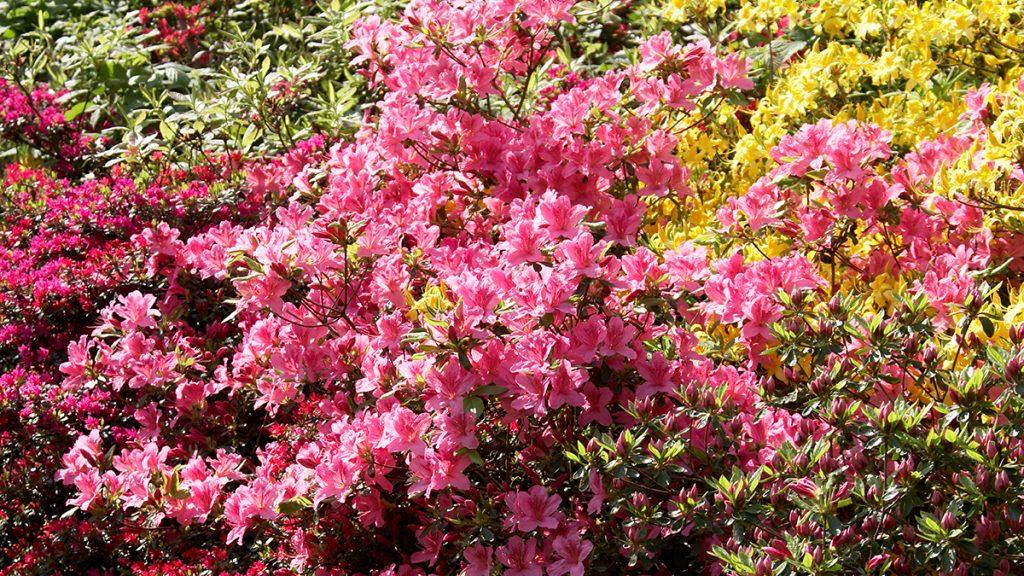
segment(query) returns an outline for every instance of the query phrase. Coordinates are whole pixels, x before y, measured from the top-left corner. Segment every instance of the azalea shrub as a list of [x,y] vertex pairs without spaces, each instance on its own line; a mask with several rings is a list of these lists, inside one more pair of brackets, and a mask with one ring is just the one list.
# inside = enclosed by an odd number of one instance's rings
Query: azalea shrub
[[[121,411],[101,390],[65,383],[57,367],[67,359],[67,345],[90,330],[106,303],[133,290],[161,291],[162,281],[139,240],[157,222],[169,223],[184,238],[224,221],[253,222],[279,199],[258,195],[245,185],[245,163],[277,150],[277,145],[254,131],[237,133],[247,146],[231,146],[211,134],[202,142],[176,128],[199,106],[206,112],[223,97],[223,86],[179,82],[185,76],[208,77],[230,58],[223,54],[188,62],[190,67],[167,62],[161,48],[168,40],[153,40],[138,24],[141,12],[123,3],[2,7],[0,22],[0,145],[3,169],[0,179],[0,423],[0,489],[6,502],[0,517],[0,574],[84,573],[88,570],[166,573],[193,570],[263,570],[259,562],[241,561],[206,543],[197,547],[171,539],[152,550],[136,547],[137,529],[117,522],[92,522],[66,514],[68,495],[53,478],[80,430],[89,428]],[[218,21],[196,40],[199,49],[215,48],[232,25],[244,25],[259,14],[260,26],[246,34],[270,34],[261,27],[306,17],[309,6],[255,5],[229,11],[227,6],[204,7],[198,14]],[[191,100],[172,109],[163,105],[168,90],[187,88]],[[278,83],[276,70],[267,68],[265,82]],[[166,91],[158,95],[146,91],[156,85]]]
[[[119,510],[145,525],[205,525],[225,531],[229,544],[269,537],[279,559],[297,570],[311,564],[360,571],[417,563],[443,570],[488,573],[494,565],[527,572],[582,573],[591,554],[611,570],[628,562],[616,551],[620,531],[590,536],[583,510],[601,511],[601,476],[578,475],[567,460],[550,456],[627,416],[614,405],[658,392],[637,380],[635,363],[648,365],[642,339],[663,331],[654,312],[636,309],[654,253],[639,238],[648,199],[690,193],[689,173],[672,151],[677,143],[670,130],[687,123],[700,124],[715,103],[752,87],[742,56],[719,54],[706,42],[678,45],[665,33],[639,46],[640,62],[583,80],[565,76],[553,47],[568,27],[591,25],[562,7],[478,5],[436,8],[432,25],[412,7],[398,23],[369,18],[357,24],[351,42],[371,84],[387,91],[353,141],[321,150],[301,148],[248,174],[254,190],[289,190],[292,200],[256,227],[222,226],[184,242],[160,229],[145,237],[158,260],[166,259],[171,285],[161,302],[138,291],[120,298],[93,335],[73,344],[62,370],[72,382],[97,381],[126,407],[119,440],[98,429],[79,439],[58,477],[78,490],[72,504],[86,511]],[[188,321],[193,284],[225,282],[238,299],[203,326]],[[560,477],[563,495],[551,492],[551,479]],[[481,23],[459,24],[471,12]],[[267,523],[285,528],[275,537]]]
[[[16,10],[7,16],[13,70],[0,83],[0,132],[9,162],[3,181],[0,361],[0,489],[9,505],[0,514],[0,574],[236,574],[552,576],[595,574],[955,574],[1015,574],[1024,560],[1024,301],[1021,297],[1024,71],[1018,66],[1020,7],[999,3],[576,2],[571,0],[414,0],[407,3],[155,3],[107,10],[52,8],[61,26]],[[93,67],[77,65],[100,36],[113,58]]]
[[[156,288],[137,239],[156,219],[174,222],[185,235],[225,219],[244,221],[260,211],[262,203],[251,201],[230,182],[239,180],[240,159],[225,155],[207,166],[195,166],[191,171],[168,169],[146,177],[115,169],[100,178],[80,179],[64,172],[72,166],[61,159],[57,170],[9,163],[0,182],[0,235],[4,239],[0,269],[0,318],[2,325],[0,332],[0,417],[5,425],[0,450],[4,471],[0,483],[10,506],[4,513],[3,544],[14,558],[27,548],[51,546],[35,532],[43,524],[57,533],[72,530],[61,538],[78,544],[84,537],[65,521],[51,523],[62,515],[64,495],[56,492],[49,476],[59,467],[61,454],[72,446],[74,430],[119,409],[93,390],[64,386],[56,367],[66,359],[66,347],[93,324],[103,304],[120,292],[142,288]],[[11,567],[36,564],[37,553],[29,553]],[[44,557],[43,568],[54,557]]]

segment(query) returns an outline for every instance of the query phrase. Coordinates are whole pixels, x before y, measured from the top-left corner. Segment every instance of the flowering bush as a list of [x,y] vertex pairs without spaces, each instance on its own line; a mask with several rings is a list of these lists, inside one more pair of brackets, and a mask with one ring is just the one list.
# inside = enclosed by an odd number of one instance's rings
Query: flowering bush
[[9,81],[0,77],[0,138],[10,143],[29,147],[41,152],[54,163],[57,170],[65,173],[73,170],[75,162],[80,160],[88,151],[93,139],[84,132],[80,122],[68,118],[65,110],[57,101],[63,94],[42,85],[31,90],[17,81]]
[[[182,238],[222,221],[247,222],[276,199],[256,196],[242,188],[244,159],[239,150],[202,150],[187,164],[182,164],[183,150],[140,151],[138,145],[122,152],[114,141],[125,128],[119,115],[132,98],[123,92],[124,100],[106,109],[84,100],[80,89],[53,89],[41,82],[34,84],[31,69],[0,79],[0,150],[6,161],[0,187],[0,362],[0,489],[6,503],[0,517],[0,574],[82,573],[89,569],[148,573],[150,561],[158,564],[153,573],[207,569],[263,570],[261,563],[229,557],[223,550],[169,538],[151,551],[139,546],[138,530],[115,522],[94,522],[68,517],[65,502],[70,495],[53,480],[63,454],[73,447],[76,431],[94,426],[120,411],[101,390],[64,384],[57,367],[67,359],[66,348],[95,323],[99,309],[116,296],[136,289],[159,290],[160,278],[142,248],[139,235],[156,222],[170,222]],[[6,11],[19,35],[0,34],[0,48],[6,55],[0,72],[7,74],[10,66],[44,63],[70,45],[67,36],[51,40],[55,53],[23,58],[25,45],[37,35],[18,21],[18,10]],[[76,60],[65,58],[63,72],[89,74],[92,61],[84,71]],[[103,24],[117,14],[98,17],[91,13],[83,17],[91,24]],[[76,30],[68,13],[64,30]],[[212,97],[196,88],[195,98]],[[153,141],[155,126],[143,138]]]
[[[150,124],[109,114],[108,124],[161,147],[79,152],[86,164],[7,167],[4,286],[3,422],[4,493],[14,506],[0,518],[7,573],[507,575],[658,574],[1014,574],[1024,557],[1024,331],[1020,280],[1023,72],[1015,65],[1017,8],[1009,6],[742,3],[416,0],[403,7],[330,5],[266,36],[314,35],[313,61],[342,49],[367,92],[354,128],[313,134],[336,98],[323,70],[275,75],[256,57],[248,126],[230,140],[231,120],[207,131],[196,111],[238,109],[195,87],[196,105]],[[143,25],[182,11],[186,33],[165,21],[154,67],[216,46],[199,23],[219,7],[168,5],[138,14]],[[93,124],[65,117],[54,124],[86,141]],[[957,23],[959,33],[922,37],[927,22]],[[87,164],[111,156],[101,175],[83,173]]]
[[[41,521],[56,532],[76,531],[76,523],[44,521],[46,514],[61,515],[63,497],[54,498],[50,475],[58,468],[60,455],[72,445],[72,431],[117,411],[102,392],[61,384],[56,368],[66,357],[63,350],[95,321],[100,303],[129,288],[155,287],[135,236],[143,232],[154,217],[176,223],[184,234],[203,229],[213,220],[245,218],[260,206],[235,199],[228,185],[237,168],[228,157],[219,164],[187,173],[169,171],[153,179],[145,189],[118,170],[103,178],[74,183],[42,169],[9,164],[2,184],[0,234],[4,239],[0,269],[0,318],[3,324],[0,333],[0,414],[6,432],[0,440],[0,455],[6,467],[0,483],[11,507],[2,520],[17,528],[10,532],[16,550],[39,540],[30,527]],[[38,557],[29,553],[25,565],[34,565]]]
[[[79,489],[71,504],[86,510],[120,510],[145,524],[218,522],[230,543],[266,537],[268,522],[285,530],[276,538],[280,556],[299,569],[311,563],[364,570],[411,563],[485,573],[495,564],[529,573],[546,564],[549,574],[582,573],[590,555],[619,566],[615,530],[601,535],[581,513],[601,510],[601,477],[573,479],[570,462],[550,455],[626,418],[619,405],[663,391],[667,381],[644,383],[636,374],[659,371],[657,359],[648,360],[641,338],[663,336],[670,326],[640,304],[648,283],[660,281],[657,258],[639,239],[646,199],[690,194],[687,172],[675,155],[672,127],[701,121],[714,102],[750,85],[742,57],[717,55],[708,43],[679,46],[663,33],[640,45],[638,64],[580,81],[554,71],[556,34],[576,19],[562,7],[479,5],[434,8],[430,23],[412,7],[401,24],[369,18],[356,27],[352,43],[371,83],[388,89],[369,125],[350,143],[316,155],[300,148],[279,161],[249,172],[253,189],[287,189],[313,200],[312,207],[293,201],[255,228],[223,226],[182,243],[171,232],[147,236],[153,252],[173,259],[172,286],[158,307],[154,297],[135,292],[118,300],[94,335],[73,345],[63,371],[73,383],[98,381],[127,407],[120,440],[95,429],[68,454],[59,479]],[[211,325],[194,327],[180,317],[191,296],[186,282],[227,281],[239,300]],[[392,539],[395,546],[355,556],[350,541]],[[110,439],[121,445],[100,460]],[[471,12],[480,24],[459,24]]]
[[[153,41],[161,46],[155,53],[156,57],[174,60],[196,56],[200,48],[199,42],[206,31],[206,24],[201,16],[204,8],[204,1],[190,6],[175,2],[167,2],[152,9],[144,7],[139,10],[139,22],[146,34],[153,37]],[[201,61],[206,59],[209,55],[204,55]]]

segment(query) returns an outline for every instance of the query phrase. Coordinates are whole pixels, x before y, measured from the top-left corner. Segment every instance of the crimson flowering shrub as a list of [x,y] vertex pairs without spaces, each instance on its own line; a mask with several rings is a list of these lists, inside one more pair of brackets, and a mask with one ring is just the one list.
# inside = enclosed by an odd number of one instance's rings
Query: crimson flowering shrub
[[81,122],[68,118],[65,108],[57,101],[67,92],[52,90],[45,85],[29,88],[16,81],[0,77],[0,139],[18,145],[27,146],[41,152],[47,160],[51,162],[56,170],[65,173],[72,171],[76,165],[90,150],[94,141],[93,137],[85,133]]
[[[71,448],[78,431],[115,418],[121,410],[102,389],[65,385],[57,367],[67,359],[66,346],[95,325],[98,310],[121,294],[134,290],[161,291],[160,262],[149,262],[138,235],[157,222],[171,223],[182,239],[221,221],[244,222],[277,201],[271,194],[260,198],[243,190],[245,158],[275,151],[275,145],[256,131],[236,130],[222,119],[235,113],[216,107],[225,98],[237,100],[232,106],[262,110],[259,86],[225,89],[223,80],[183,83],[186,74],[209,79],[215,74],[206,64],[232,65],[238,74],[251,74],[261,61],[224,50],[207,59],[203,51],[223,44],[239,24],[248,29],[236,42],[304,15],[310,6],[269,2],[206,6],[194,14],[205,23],[216,21],[203,36],[191,35],[179,54],[164,53],[166,39],[147,37],[129,3],[86,2],[0,10],[0,148],[4,164],[0,190],[0,465],[0,488],[5,504],[0,511],[0,574],[115,573],[262,573],[263,563],[172,531],[162,534],[116,521],[75,518],[66,513],[70,492],[54,479],[62,455]],[[188,107],[202,108],[202,119],[221,131],[195,138],[197,124],[188,116]],[[307,121],[294,119],[281,134],[289,139],[309,130]],[[270,130],[289,118],[281,112],[261,125]],[[168,13],[148,11],[145,19],[159,28],[157,17]],[[274,60],[282,69],[301,54],[288,52],[289,59]],[[269,85],[281,74],[261,67]],[[265,51],[278,50],[282,43],[267,39]],[[346,59],[336,58],[329,69],[343,69]],[[302,71],[303,83],[323,70]],[[308,96],[308,90],[289,96],[294,103]],[[332,113],[337,116],[346,110],[339,98]],[[167,104],[167,92],[177,90],[173,106]]]
[[188,169],[165,168],[152,175],[128,174],[117,166],[102,176],[81,177],[85,167],[97,165],[87,155],[96,151],[81,122],[68,119],[67,109],[57,100],[62,94],[43,88],[29,90],[2,80],[6,107],[4,138],[14,145],[44,152],[40,158],[50,164],[32,167],[17,162],[6,165],[0,187],[0,371],[0,459],[4,469],[0,483],[7,504],[0,518],[0,548],[11,563],[3,568],[3,574],[23,574],[30,570],[54,570],[68,557],[81,567],[97,552],[93,545],[110,536],[101,527],[62,516],[66,495],[54,490],[52,475],[59,468],[61,455],[73,445],[73,431],[119,411],[102,392],[62,386],[57,366],[66,359],[65,349],[94,322],[100,307],[120,292],[156,286],[136,237],[156,221],[172,222],[186,235],[226,219],[241,221],[261,208],[263,199],[253,202],[239,196],[236,184],[242,164],[237,154],[211,158],[211,164]]
[[[206,31],[206,19],[211,18],[207,12],[204,16],[206,2],[199,2],[191,5],[175,2],[165,2],[153,8],[143,7],[139,10],[138,20],[144,34],[159,47],[154,53],[155,58],[172,60],[189,59],[197,55],[201,47],[200,42]],[[210,57],[207,54],[200,58],[199,64]]]
[[[95,320],[99,307],[120,292],[154,286],[135,235],[142,233],[154,218],[177,223],[184,234],[203,229],[211,220],[240,219],[258,206],[237,201],[226,184],[238,168],[228,159],[218,165],[188,174],[165,173],[142,188],[132,179],[115,173],[108,177],[74,183],[44,170],[8,165],[0,199],[4,214],[0,229],[4,241],[0,263],[0,319],[3,327],[0,331],[0,415],[5,433],[0,442],[0,454],[5,470],[0,484],[9,505],[3,519],[12,531],[5,533],[5,553],[18,558],[21,550],[53,541],[39,538],[37,521],[42,523],[55,540],[82,541],[77,523],[53,520],[62,515],[64,495],[53,492],[52,475],[63,452],[71,447],[71,431],[119,411],[101,391],[62,386],[56,370],[67,346]],[[11,574],[62,555],[51,548],[49,556],[29,551]],[[73,547],[72,554],[89,555]]]
[[0,266],[0,282],[5,290],[0,298],[0,314],[4,320],[0,343],[7,354],[17,354],[18,358],[6,357],[3,364],[36,361],[52,350],[62,351],[86,318],[94,317],[99,304],[110,299],[111,291],[118,287],[141,287],[147,280],[134,236],[144,231],[154,219],[180,222],[184,233],[203,228],[208,222],[252,214],[258,205],[237,200],[225,184],[239,167],[238,159],[225,156],[213,165],[189,171],[169,170],[150,180],[144,188],[118,170],[106,177],[75,182],[55,176],[45,169],[8,164],[3,185],[4,219],[0,226],[5,239]]

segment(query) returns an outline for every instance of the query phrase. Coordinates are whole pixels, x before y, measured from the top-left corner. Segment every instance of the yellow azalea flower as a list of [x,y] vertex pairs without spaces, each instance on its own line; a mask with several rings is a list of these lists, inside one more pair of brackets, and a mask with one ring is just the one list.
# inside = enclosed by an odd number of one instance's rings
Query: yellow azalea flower
[[877,276],[870,282],[870,297],[878,310],[893,308],[899,300],[898,295],[904,291],[906,282],[902,276],[893,277],[891,274],[885,273]]
[[426,317],[431,318],[440,312],[445,312],[455,307],[454,305],[447,297],[444,285],[431,285],[424,290],[422,297],[413,304],[407,313],[407,318],[414,320],[418,319],[421,315]]
[[792,248],[789,242],[778,236],[774,235],[770,235],[762,245],[762,251],[770,257],[779,257],[788,254]]

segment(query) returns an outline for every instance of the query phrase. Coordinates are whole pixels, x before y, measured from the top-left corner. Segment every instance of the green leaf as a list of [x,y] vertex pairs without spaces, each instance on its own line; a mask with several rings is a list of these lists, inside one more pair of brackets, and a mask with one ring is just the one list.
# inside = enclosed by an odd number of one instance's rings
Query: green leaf
[[84,112],[88,104],[89,103],[82,101],[84,102],[79,102],[74,105],[65,111],[65,119],[70,122],[76,118]]
[[995,333],[995,329],[994,325],[992,321],[988,316],[982,316],[978,319],[981,323],[984,332],[989,338],[993,337]]
[[168,142],[173,142],[175,139],[175,131],[169,123],[165,121],[161,121],[159,125],[159,130],[162,137]]
[[262,132],[256,124],[249,124],[246,129],[241,139],[241,147],[243,152],[248,152],[251,148],[256,139],[260,136]]
[[180,485],[180,471],[183,465],[179,465],[174,468],[166,487],[166,493],[173,498],[178,500],[187,498],[190,493],[186,490],[182,489]]
[[479,466],[484,466],[485,464],[482,458],[477,450],[468,450],[464,452],[469,458],[471,462]]
[[484,401],[480,398],[475,396],[471,396],[463,399],[463,407],[465,411],[470,412],[476,415],[481,415],[485,409]]
[[985,457],[980,453],[970,448],[966,448],[964,451],[967,456],[971,459],[979,463],[985,463]]
[[295,514],[306,508],[310,507],[313,503],[307,498],[301,495],[282,502],[278,506],[278,512],[282,514],[289,515]]
[[929,513],[921,513],[919,524],[923,530],[936,533],[941,532],[941,526],[936,517]]

